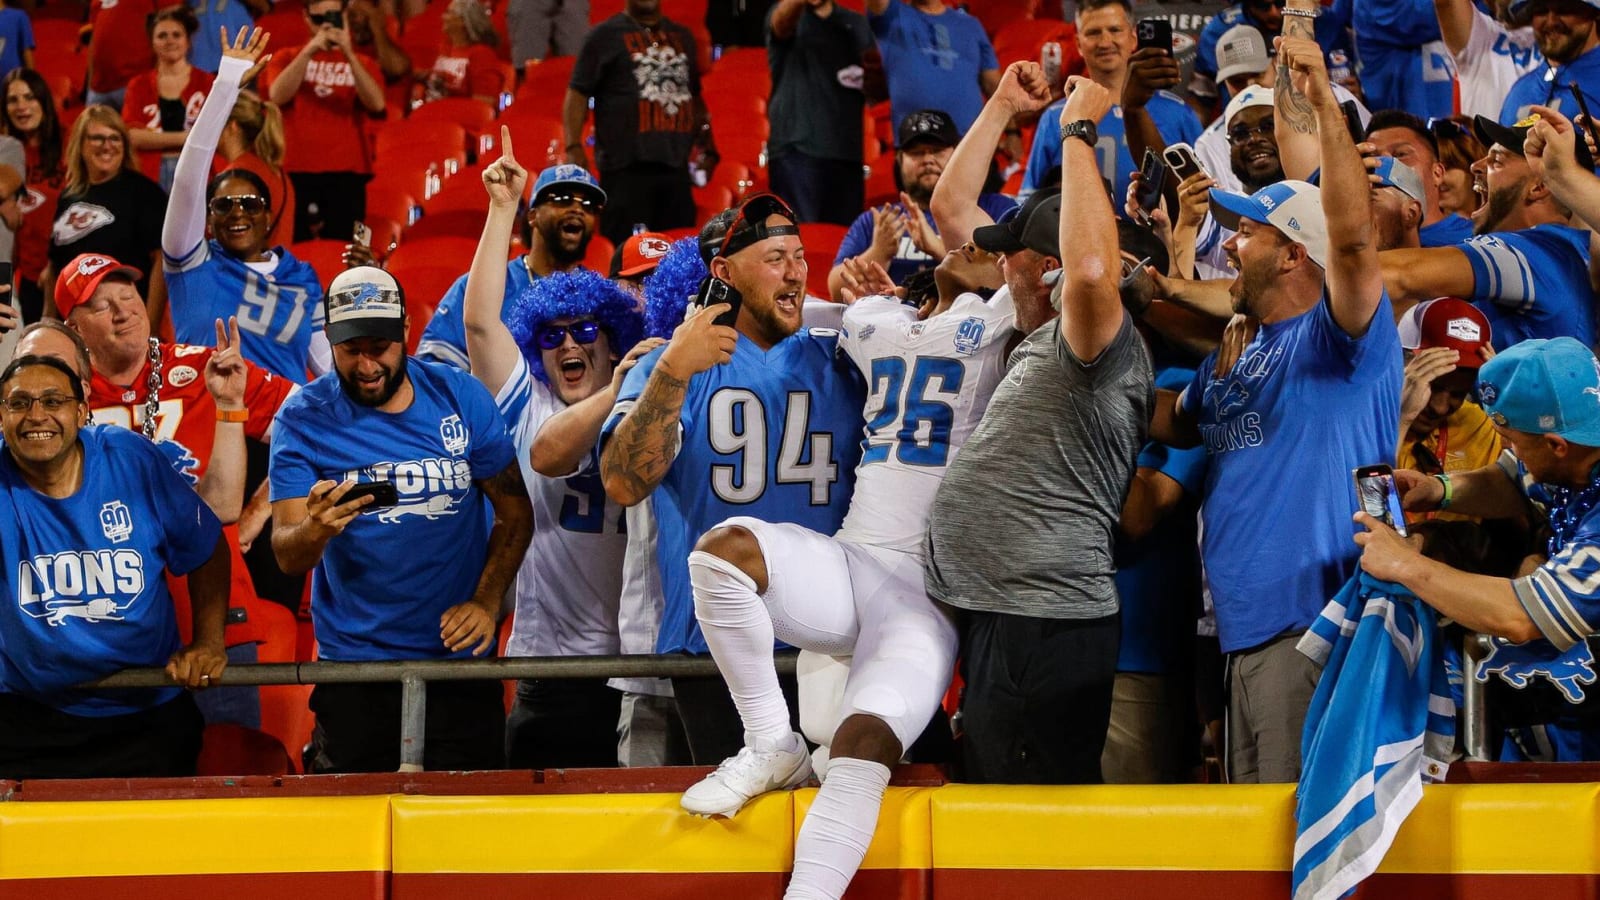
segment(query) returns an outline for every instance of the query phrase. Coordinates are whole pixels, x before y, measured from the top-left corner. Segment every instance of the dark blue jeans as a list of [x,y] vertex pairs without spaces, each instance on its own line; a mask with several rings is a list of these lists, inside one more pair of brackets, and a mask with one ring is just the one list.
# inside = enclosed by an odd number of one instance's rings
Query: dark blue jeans
[[773,192],[790,204],[803,222],[825,222],[848,226],[862,213],[865,185],[861,163],[857,161],[821,159],[799,154],[787,154],[769,159],[770,184]]

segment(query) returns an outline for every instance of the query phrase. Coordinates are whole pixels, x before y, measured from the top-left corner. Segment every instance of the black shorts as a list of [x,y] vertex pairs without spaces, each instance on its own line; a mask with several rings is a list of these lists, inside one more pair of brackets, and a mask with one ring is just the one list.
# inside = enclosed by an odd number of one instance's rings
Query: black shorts
[[42,778],[166,777],[194,776],[204,723],[191,695],[186,691],[171,701],[136,713],[104,717],[75,716],[15,694],[0,692],[0,777],[11,779]]

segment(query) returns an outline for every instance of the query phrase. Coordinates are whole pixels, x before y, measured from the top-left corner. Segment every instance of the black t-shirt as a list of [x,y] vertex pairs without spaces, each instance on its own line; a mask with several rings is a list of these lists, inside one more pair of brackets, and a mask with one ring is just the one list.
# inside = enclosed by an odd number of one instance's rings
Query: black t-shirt
[[665,19],[650,29],[623,14],[618,14],[594,27],[580,49],[569,87],[594,100],[596,165],[603,174],[643,163],[685,170],[695,136],[694,104],[701,93],[695,40],[689,29]]
[[146,277],[138,284],[142,293],[147,289],[153,254],[159,251],[161,231],[168,199],[158,184],[139,172],[123,171],[109,181],[88,187],[86,191],[76,194],[62,193],[58,199],[51,235],[49,258],[58,273],[80,253],[100,253],[140,269]]
[[866,16],[834,3],[832,14],[823,19],[808,7],[801,12],[794,35],[786,42],[773,37],[768,16],[767,53],[773,83],[769,107],[769,154],[775,157],[796,153],[819,159],[862,161],[862,56],[874,42]]

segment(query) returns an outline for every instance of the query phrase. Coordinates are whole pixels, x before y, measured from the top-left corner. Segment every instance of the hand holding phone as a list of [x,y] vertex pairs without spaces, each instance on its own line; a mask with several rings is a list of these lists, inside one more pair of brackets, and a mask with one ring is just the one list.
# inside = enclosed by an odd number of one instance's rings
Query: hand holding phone
[[1585,96],[1578,84],[1575,82],[1569,85],[1583,120],[1582,129],[1576,129],[1575,157],[1580,166],[1592,170],[1595,165],[1594,155],[1589,146],[1591,141],[1600,146],[1600,123],[1596,123],[1587,105]]
[[1204,173],[1204,168],[1200,165],[1192,145],[1185,143],[1167,145],[1163,155],[1166,163],[1171,169],[1179,182],[1185,180],[1194,175]]
[[694,303],[702,308],[724,303],[731,307],[714,318],[713,324],[721,326],[734,327],[742,304],[742,294],[727,282],[708,275],[702,282]]
[[1135,200],[1139,207],[1147,214],[1153,211],[1159,202],[1165,186],[1167,167],[1160,156],[1147,147],[1143,158]]
[[1353,472],[1357,495],[1362,511],[1393,528],[1401,536],[1407,535],[1404,513],[1391,467],[1383,464],[1358,467]]
[[1366,141],[1365,127],[1361,121],[1358,104],[1354,99],[1343,101],[1340,106],[1345,118],[1347,128],[1354,142],[1358,144]]
[[340,506],[370,495],[374,499],[364,508],[381,508],[392,507],[398,504],[399,500],[396,485],[389,481],[378,481],[353,484],[345,493],[339,501]]
[[1170,20],[1157,18],[1140,19],[1136,25],[1137,33],[1137,42],[1136,51],[1151,47],[1163,50],[1170,57],[1173,53],[1173,29]]

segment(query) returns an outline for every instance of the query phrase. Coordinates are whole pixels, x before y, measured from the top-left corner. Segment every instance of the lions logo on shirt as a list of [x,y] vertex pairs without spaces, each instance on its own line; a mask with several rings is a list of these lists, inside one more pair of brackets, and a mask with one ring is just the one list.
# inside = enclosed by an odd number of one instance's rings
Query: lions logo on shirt
[[971,355],[980,347],[985,328],[985,324],[982,318],[974,316],[964,320],[958,328],[953,341],[955,351],[961,356]]
[[[123,614],[145,588],[142,558],[136,550],[73,551],[39,556],[20,562],[17,581],[18,606],[32,618],[42,618],[51,626],[62,626],[70,617],[92,623],[123,620]],[[127,508],[112,502],[102,509],[101,518],[104,525],[112,507],[121,507],[120,511],[113,510],[110,517],[127,516]]]
[[112,501],[103,505],[99,514],[99,520],[105,537],[115,543],[125,542],[131,537],[133,530],[131,514],[125,504],[120,501]]
[[469,441],[467,431],[459,415],[451,415],[440,422],[440,434],[447,452],[454,456],[460,456],[466,450]]

